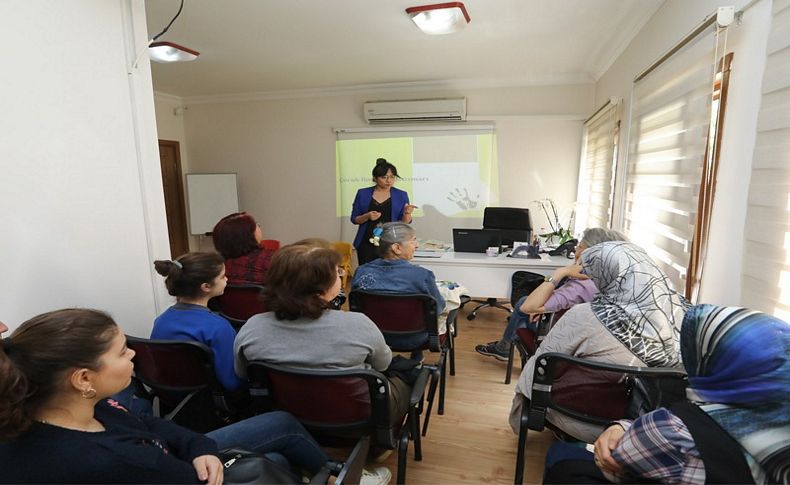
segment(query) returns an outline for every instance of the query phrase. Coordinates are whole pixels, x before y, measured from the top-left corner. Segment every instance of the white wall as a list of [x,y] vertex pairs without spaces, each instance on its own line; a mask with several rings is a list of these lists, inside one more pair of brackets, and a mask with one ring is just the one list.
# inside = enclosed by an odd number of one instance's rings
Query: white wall
[[154,317],[168,300],[152,267],[152,254],[166,254],[168,242],[157,147],[150,67],[145,59],[131,75],[126,71],[147,39],[143,0],[75,0],[67,2],[33,2],[21,0],[0,2],[0,14],[4,27],[0,31],[0,50],[6,68],[0,98],[3,114],[0,118],[0,198],[0,223],[5,230],[0,242],[3,277],[0,281],[0,319],[13,328],[36,314],[65,307],[92,307],[109,311],[128,334],[148,335]]
[[[335,217],[335,135],[332,129],[366,126],[362,116],[363,101],[382,99],[408,99],[467,96],[469,120],[491,120],[496,122],[500,173],[500,200],[502,205],[529,206],[532,200],[552,196],[561,207],[570,207],[575,200],[581,133],[581,120],[592,112],[593,86],[580,85],[485,89],[443,90],[319,96],[304,98],[225,101],[221,99],[184,100],[186,107],[184,122],[190,172],[238,172],[240,207],[254,215],[262,225],[265,238],[278,239],[285,243],[309,236],[339,239],[344,220]],[[536,214],[535,226],[545,225]],[[205,250],[211,244],[205,241],[201,246]]]
[[[740,304],[740,289],[741,258],[748,186],[749,181],[762,74],[765,62],[765,51],[770,23],[770,0],[761,0],[745,12],[743,24],[731,26],[727,48],[735,53],[727,103],[717,190],[714,204],[708,254],[705,267],[700,302],[734,305]],[[624,99],[622,133],[626,134],[629,121],[629,102],[633,78],[651,64],[718,7],[724,5],[719,0],[667,0],[598,81],[595,92],[595,106],[601,106],[610,96],[618,96]],[[621,136],[618,164],[624,168],[628,146],[626,136]],[[737,0],[729,3],[741,8],[748,0]]]

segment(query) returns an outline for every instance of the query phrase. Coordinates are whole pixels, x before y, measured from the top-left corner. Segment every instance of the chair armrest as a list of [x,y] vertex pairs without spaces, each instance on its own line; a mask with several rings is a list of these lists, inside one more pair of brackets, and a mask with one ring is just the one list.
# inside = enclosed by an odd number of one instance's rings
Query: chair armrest
[[430,369],[423,366],[412,388],[410,399],[410,406],[414,406],[418,404],[422,400],[430,373]]
[[309,484],[314,485],[326,485],[331,474],[329,469],[327,466],[323,466],[319,472],[314,475],[310,480]]
[[354,485],[359,484],[370,447],[370,436],[365,436],[359,440],[351,452],[347,461],[338,475],[335,485]]

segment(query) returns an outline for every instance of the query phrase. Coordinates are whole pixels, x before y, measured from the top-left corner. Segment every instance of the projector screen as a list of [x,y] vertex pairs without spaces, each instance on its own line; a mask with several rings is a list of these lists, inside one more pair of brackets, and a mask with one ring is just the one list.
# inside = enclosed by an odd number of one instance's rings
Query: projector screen
[[414,213],[414,226],[420,238],[450,241],[452,227],[480,228],[484,207],[498,204],[498,189],[496,143],[493,125],[459,126],[442,127],[430,126],[404,128],[402,132],[392,127],[351,130],[337,130],[336,155],[336,214],[344,220],[342,235],[344,240],[351,240],[357,229],[349,221],[356,190],[374,185],[371,174],[377,158],[384,158],[397,167],[400,178],[395,186],[408,192],[411,203],[419,207]]

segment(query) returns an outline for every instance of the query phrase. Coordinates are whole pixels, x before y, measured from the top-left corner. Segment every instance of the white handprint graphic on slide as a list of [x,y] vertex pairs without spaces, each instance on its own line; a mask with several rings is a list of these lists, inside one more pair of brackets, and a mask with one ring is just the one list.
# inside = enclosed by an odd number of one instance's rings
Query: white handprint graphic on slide
[[450,192],[447,197],[448,200],[454,203],[462,210],[467,210],[476,208],[479,204],[480,196],[478,193],[473,200],[467,188],[463,188],[463,192],[460,188],[455,188],[455,190]]

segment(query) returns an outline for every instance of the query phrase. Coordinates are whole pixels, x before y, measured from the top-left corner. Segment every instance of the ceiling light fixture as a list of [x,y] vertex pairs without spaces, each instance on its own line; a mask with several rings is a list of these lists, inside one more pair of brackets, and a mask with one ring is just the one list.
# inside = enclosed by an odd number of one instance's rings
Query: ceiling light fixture
[[471,20],[471,19],[462,2],[448,2],[446,3],[434,4],[407,8],[405,13],[409,14],[413,22],[426,34],[437,35],[447,34],[456,32],[464,28]]
[[194,60],[199,56],[199,52],[175,43],[165,41],[157,42],[157,39],[167,32],[181,12],[183,8],[184,0],[181,0],[180,6],[177,13],[164,29],[160,33],[153,37],[148,47],[149,58],[153,61],[163,63],[190,61]]
[[187,61],[195,60],[200,53],[175,43],[163,41],[164,42],[152,42],[148,47],[149,56],[152,61],[163,63]]

